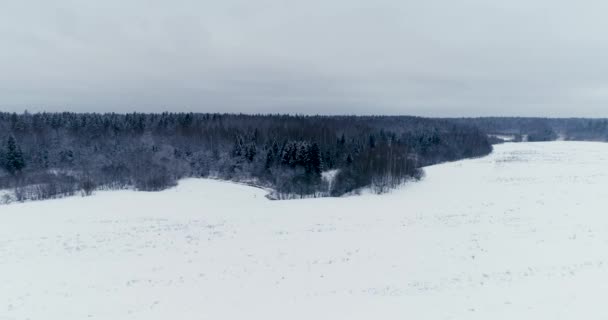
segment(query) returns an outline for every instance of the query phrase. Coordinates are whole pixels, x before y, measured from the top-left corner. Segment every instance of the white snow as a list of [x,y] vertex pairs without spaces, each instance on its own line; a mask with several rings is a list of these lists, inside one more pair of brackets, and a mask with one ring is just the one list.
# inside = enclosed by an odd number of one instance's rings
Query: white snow
[[489,137],[491,137],[499,139],[505,142],[511,142],[515,140],[516,136],[514,135],[495,134],[488,134]]
[[607,319],[608,311],[604,306],[608,283],[608,144],[575,142],[499,144],[491,156],[428,167],[424,179],[386,195],[282,201],[267,201],[264,190],[211,180],[184,180],[178,187],[158,193],[124,191],[100,192],[93,196],[0,206],[0,319],[340,319]]
[[339,172],[339,170],[337,169],[332,169],[334,170],[329,170],[322,172],[322,179],[327,182],[328,190],[328,192],[333,189],[332,188],[336,177]]

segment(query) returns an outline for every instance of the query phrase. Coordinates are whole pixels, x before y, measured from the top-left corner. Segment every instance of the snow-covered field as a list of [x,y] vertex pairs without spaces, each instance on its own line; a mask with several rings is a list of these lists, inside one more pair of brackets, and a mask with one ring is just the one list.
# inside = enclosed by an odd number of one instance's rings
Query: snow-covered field
[[605,302],[608,291],[608,144],[575,142],[500,144],[489,157],[428,167],[424,181],[410,184],[388,195],[282,201],[268,201],[260,189],[209,180],[185,180],[176,188],[159,193],[99,192],[94,196],[0,206],[0,319],[329,319],[608,319]]

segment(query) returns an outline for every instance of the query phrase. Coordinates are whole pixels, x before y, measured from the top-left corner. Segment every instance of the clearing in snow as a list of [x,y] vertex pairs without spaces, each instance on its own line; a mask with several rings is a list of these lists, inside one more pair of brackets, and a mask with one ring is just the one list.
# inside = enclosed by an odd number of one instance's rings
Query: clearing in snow
[[210,180],[183,180],[178,187],[158,193],[124,191],[100,192],[93,196],[0,206],[0,319],[340,319],[607,319],[608,311],[604,306],[608,283],[608,144],[580,142],[498,144],[491,156],[428,167],[423,181],[409,184],[389,194],[270,202],[261,189]]

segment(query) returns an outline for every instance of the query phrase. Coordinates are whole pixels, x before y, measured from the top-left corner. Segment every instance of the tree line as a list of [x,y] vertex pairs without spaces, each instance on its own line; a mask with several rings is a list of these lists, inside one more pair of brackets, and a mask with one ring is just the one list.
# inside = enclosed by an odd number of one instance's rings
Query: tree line
[[[134,113],[126,114],[106,113],[0,113],[0,189],[14,189],[18,200],[51,198],[80,193],[89,194],[95,190],[132,188],[144,191],[155,191],[174,186],[178,179],[189,177],[206,177],[244,182],[271,188],[276,199],[299,197],[338,196],[368,187],[383,193],[407,180],[421,177],[421,166],[488,154],[492,150],[486,134],[473,125],[450,120],[400,116],[309,116],[173,113]],[[330,185],[323,175],[332,171],[336,174]]]
[[559,139],[564,140],[593,141],[608,141],[608,119],[572,118],[545,118],[523,117],[483,117],[481,118],[470,118],[454,119],[453,121],[463,124],[474,125],[487,134],[495,134],[512,135],[516,141],[551,141]]

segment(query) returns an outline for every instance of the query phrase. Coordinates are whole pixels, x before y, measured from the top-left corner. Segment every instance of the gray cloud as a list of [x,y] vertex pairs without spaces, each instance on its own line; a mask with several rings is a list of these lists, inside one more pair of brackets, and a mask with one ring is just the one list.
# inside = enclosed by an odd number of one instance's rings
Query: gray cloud
[[315,0],[292,2],[275,0],[173,1],[114,0],[96,1],[64,0],[9,0],[0,2],[0,110],[145,111],[260,112],[343,114],[412,114],[432,116],[516,115],[562,116],[608,116],[608,41],[606,37],[608,3],[604,1],[524,0],[503,1],[469,0],[454,1],[442,0],[409,1]]

